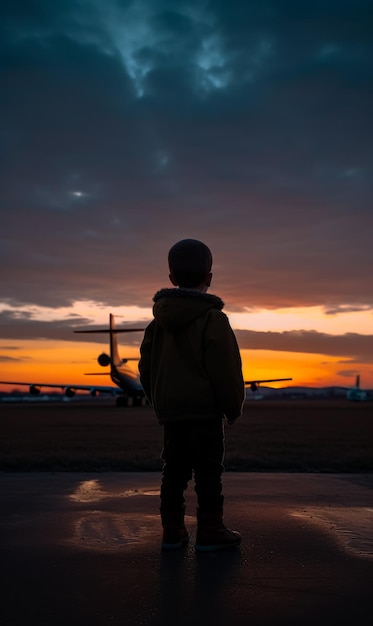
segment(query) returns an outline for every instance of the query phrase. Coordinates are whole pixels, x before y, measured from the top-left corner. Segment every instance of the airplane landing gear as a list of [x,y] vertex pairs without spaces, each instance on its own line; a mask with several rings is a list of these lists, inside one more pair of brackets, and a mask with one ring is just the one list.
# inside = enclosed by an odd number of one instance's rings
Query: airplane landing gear
[[136,397],[124,396],[118,396],[116,399],[116,406],[121,407],[139,406],[144,407],[142,406],[147,406],[147,401],[145,397],[145,396]]
[[119,407],[124,407],[128,406],[128,397],[120,396],[116,399],[116,406]]

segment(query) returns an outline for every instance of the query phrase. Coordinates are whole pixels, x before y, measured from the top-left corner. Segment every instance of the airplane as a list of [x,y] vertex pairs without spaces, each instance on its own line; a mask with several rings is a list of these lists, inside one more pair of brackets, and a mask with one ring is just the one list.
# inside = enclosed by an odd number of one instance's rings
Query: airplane
[[353,401],[365,401],[367,398],[367,393],[366,391],[361,389],[360,386],[360,377],[359,373],[356,377],[356,379],[355,386],[347,390],[347,392],[346,396],[348,400]]
[[[0,381],[0,384],[21,385],[28,386],[30,394],[36,396],[40,394],[42,388],[55,388],[62,389],[66,397],[70,398],[74,397],[77,391],[88,391],[92,398],[102,393],[106,393],[116,397],[116,406],[145,406],[147,402],[139,377],[126,363],[130,360],[137,360],[139,359],[120,358],[117,337],[117,333],[143,331],[145,328],[123,328],[117,329],[115,326],[114,315],[109,313],[109,328],[103,329],[97,329],[75,330],[74,333],[88,333],[92,334],[103,333],[109,334],[110,354],[102,353],[97,358],[98,364],[103,367],[110,366],[110,378],[116,386],[96,385],[64,384],[37,383]],[[249,386],[254,393],[261,383],[286,381],[292,378],[278,378],[280,379],[255,380],[245,381],[245,386]],[[88,373],[85,375],[108,375],[105,373]]]
[[[19,385],[28,386],[30,395],[36,396],[40,394],[42,388],[59,389],[63,390],[64,394],[67,398],[75,397],[76,391],[86,391],[93,397],[102,394],[109,394],[116,397],[116,402],[117,406],[139,405],[145,405],[147,401],[138,376],[126,363],[130,360],[139,360],[136,358],[132,359],[128,358],[120,358],[119,353],[117,339],[117,333],[123,333],[141,331],[146,330],[143,328],[127,328],[115,329],[114,316],[110,313],[109,324],[109,328],[101,329],[74,330],[74,333],[106,333],[110,335],[110,356],[104,352],[97,357],[98,364],[103,367],[111,366],[110,371],[110,375],[112,380],[116,386],[104,385],[58,384],[31,382],[22,382],[0,381],[0,384]],[[101,372],[99,373],[89,373],[85,375],[108,375]]]

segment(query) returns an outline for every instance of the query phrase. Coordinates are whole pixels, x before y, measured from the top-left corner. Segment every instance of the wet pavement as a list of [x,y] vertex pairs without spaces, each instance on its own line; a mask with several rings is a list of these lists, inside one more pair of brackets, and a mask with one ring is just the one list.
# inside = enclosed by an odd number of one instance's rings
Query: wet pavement
[[241,547],[221,553],[196,553],[194,549],[196,500],[192,485],[188,488],[186,521],[191,537],[189,546],[181,551],[162,553],[160,549],[161,527],[158,513],[160,473],[28,473],[0,474],[1,503],[0,518],[0,543],[2,572],[0,626],[23,626],[28,623],[44,626],[95,626],[124,625],[128,626],[275,625],[301,626],[327,624],[345,625],[368,623],[372,608],[373,581],[373,474],[225,473],[224,480],[226,525],[241,532]]

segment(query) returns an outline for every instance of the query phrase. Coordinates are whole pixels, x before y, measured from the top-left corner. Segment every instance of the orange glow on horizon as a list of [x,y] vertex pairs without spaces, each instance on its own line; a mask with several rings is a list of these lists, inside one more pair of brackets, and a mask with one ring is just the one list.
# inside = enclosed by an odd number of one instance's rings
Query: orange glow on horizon
[[[44,340],[30,340],[26,341],[12,340],[12,350],[6,348],[5,342],[0,342],[1,354],[9,359],[0,363],[0,380],[39,383],[97,385],[113,385],[109,373],[109,368],[100,367],[97,362],[98,355],[102,352],[108,352],[108,345],[89,342],[60,342]],[[373,388],[373,373],[370,365],[355,363],[347,365],[348,359],[324,355],[260,350],[241,350],[243,369],[245,380],[279,378],[292,378],[293,380],[270,384],[274,387],[295,386],[322,387],[329,386],[354,386],[355,375],[344,377],[337,373],[346,368],[360,374],[362,388]],[[139,346],[128,346],[122,345],[119,350],[122,357],[139,358]],[[10,391],[17,386],[0,385],[0,391]],[[130,361],[128,365],[137,372],[137,361]],[[98,376],[85,376],[89,372],[95,372]]]
[[[16,350],[8,351],[7,355],[11,360],[0,363],[0,380],[34,383],[95,385],[113,385],[110,376],[110,368],[101,367],[97,361],[98,355],[103,352],[109,353],[109,347],[104,344],[69,342],[59,342],[44,340],[13,341],[12,343]],[[122,357],[139,357],[139,349],[131,345],[131,347],[124,347],[121,351]],[[0,391],[10,391],[16,388],[16,385],[0,385]],[[136,370],[137,365],[136,361],[129,361],[128,366]],[[86,373],[97,373],[97,376],[87,376]]]
[[[241,350],[243,369],[245,380],[290,377],[294,380],[269,384],[276,388],[286,386],[324,387],[331,386],[353,386],[355,382],[355,376],[343,377],[337,373],[343,369],[341,357],[315,354],[258,350]],[[350,366],[350,369],[360,372],[362,387],[373,387],[373,381],[371,368],[364,364],[355,364]]]

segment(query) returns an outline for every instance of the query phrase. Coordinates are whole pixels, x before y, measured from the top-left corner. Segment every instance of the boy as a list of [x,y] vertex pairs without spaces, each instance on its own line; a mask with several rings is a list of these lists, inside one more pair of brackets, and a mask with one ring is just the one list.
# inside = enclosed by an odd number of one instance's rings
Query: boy
[[162,289],[155,294],[153,310],[154,318],[146,329],[140,349],[139,373],[145,393],[164,429],[163,468],[160,494],[161,504],[160,509],[163,528],[162,550],[180,548],[188,542],[188,534],[184,524],[185,501],[184,493],[193,474],[198,505],[197,512],[198,524],[195,549],[200,551],[225,549],[240,545],[241,538],[238,532],[227,529],[223,523],[222,477],[224,453],[224,417],[231,425],[241,415],[245,394],[240,353],[227,317],[222,311],[224,304],[220,298],[206,293],[211,283],[212,256],[208,247],[200,241],[193,239],[184,239],[175,244],[169,251],[168,259],[171,283],[175,288]]

